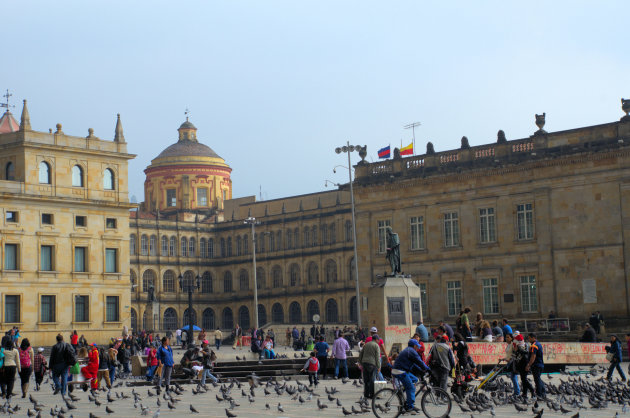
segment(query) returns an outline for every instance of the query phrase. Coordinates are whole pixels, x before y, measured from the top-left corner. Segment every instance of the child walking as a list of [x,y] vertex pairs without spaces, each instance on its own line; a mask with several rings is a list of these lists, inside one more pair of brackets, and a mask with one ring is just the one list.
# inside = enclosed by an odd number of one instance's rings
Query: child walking
[[309,386],[318,385],[318,373],[320,366],[320,364],[316,356],[316,352],[311,352],[310,357],[305,364],[301,370],[302,371],[307,371],[309,379]]

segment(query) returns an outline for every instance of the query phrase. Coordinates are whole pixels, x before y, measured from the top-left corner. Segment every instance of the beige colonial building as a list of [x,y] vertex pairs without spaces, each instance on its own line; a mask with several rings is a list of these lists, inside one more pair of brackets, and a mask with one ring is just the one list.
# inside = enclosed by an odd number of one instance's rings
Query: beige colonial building
[[0,207],[3,223],[0,228],[0,273],[1,327],[5,330],[18,325],[23,336],[28,336],[32,344],[47,345],[54,343],[55,335],[60,332],[67,337],[75,329],[90,341],[103,342],[113,335],[119,335],[124,324],[129,324],[130,301],[129,288],[129,232],[128,213],[133,206],[128,201],[127,163],[135,156],[128,154],[119,117],[116,125],[114,141],[98,139],[90,128],[88,137],[67,136],[59,123],[55,132],[38,132],[32,130],[25,100],[19,127],[9,112],[3,114],[0,133]]

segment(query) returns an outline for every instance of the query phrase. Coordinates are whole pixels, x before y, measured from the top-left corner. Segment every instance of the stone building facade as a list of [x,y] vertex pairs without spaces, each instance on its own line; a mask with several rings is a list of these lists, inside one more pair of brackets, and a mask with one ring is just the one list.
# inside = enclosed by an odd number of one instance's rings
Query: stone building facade
[[130,295],[128,246],[129,234],[128,212],[135,206],[128,203],[127,163],[135,156],[128,154],[119,117],[113,141],[98,139],[90,128],[88,137],[67,136],[59,123],[55,132],[39,132],[32,130],[25,100],[19,129],[7,129],[0,133],[0,209],[2,213],[2,225],[0,229],[1,273],[0,298],[1,328],[7,329],[17,325],[34,345],[52,345],[58,332],[67,336],[75,329],[90,341],[103,342],[113,335],[119,335],[124,324],[129,324]]

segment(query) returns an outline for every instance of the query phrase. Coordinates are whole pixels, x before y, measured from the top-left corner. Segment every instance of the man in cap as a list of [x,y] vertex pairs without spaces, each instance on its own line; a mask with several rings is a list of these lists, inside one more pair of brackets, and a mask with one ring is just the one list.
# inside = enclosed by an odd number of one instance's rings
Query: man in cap
[[362,369],[364,386],[364,398],[371,399],[374,395],[374,382],[377,373],[380,369],[381,365],[380,352],[380,348],[377,342],[379,340],[378,335],[374,334],[372,339],[364,345],[363,349],[360,351],[358,361]]
[[418,411],[415,407],[415,384],[418,380],[412,372],[416,369],[423,373],[431,369],[423,362],[419,353],[421,347],[419,342],[415,339],[408,340],[408,347],[401,351],[394,363],[392,373],[404,386],[406,394],[406,400],[405,407],[407,411]]

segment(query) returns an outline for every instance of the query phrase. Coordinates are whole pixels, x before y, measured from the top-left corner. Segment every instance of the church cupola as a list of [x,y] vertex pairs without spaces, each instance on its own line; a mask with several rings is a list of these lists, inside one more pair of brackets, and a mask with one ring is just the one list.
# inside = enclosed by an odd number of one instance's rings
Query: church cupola
[[196,134],[197,128],[190,122],[186,116],[186,121],[180,125],[178,129],[179,135],[179,141],[185,141],[187,140],[197,142]]

